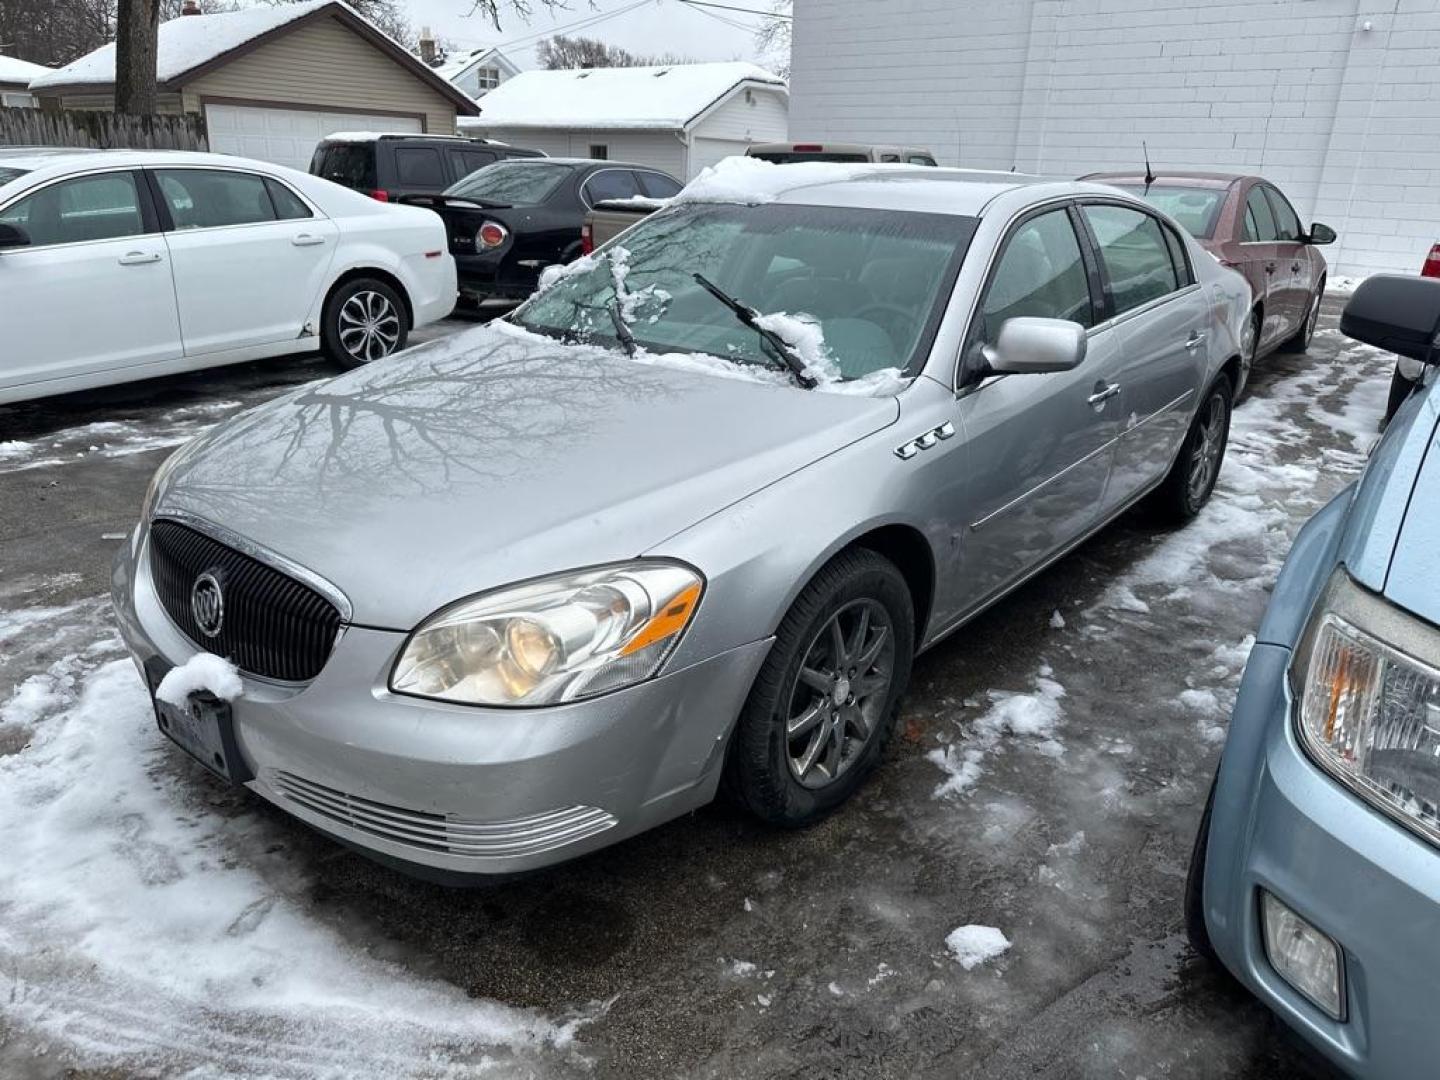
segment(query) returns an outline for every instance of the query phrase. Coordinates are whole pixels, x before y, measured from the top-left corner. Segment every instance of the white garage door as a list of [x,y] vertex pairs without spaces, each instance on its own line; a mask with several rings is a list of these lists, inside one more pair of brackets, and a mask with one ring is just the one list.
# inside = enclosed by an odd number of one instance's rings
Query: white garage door
[[315,147],[324,136],[341,131],[420,132],[421,126],[419,119],[354,113],[216,104],[207,104],[205,108],[209,147],[212,152],[237,155],[288,166],[306,172]]
[[750,143],[744,141],[697,137],[693,139],[689,157],[689,175],[691,179],[703,169],[729,156],[743,156]]

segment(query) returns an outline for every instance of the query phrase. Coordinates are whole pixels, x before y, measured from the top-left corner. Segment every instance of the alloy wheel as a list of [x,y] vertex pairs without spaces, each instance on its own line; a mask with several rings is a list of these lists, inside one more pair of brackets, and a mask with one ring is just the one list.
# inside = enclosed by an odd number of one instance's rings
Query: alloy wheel
[[346,352],[358,362],[367,363],[383,358],[395,350],[400,337],[401,325],[400,315],[389,298],[376,291],[362,290],[349,297],[341,307],[338,318],[339,341]]
[[1205,499],[1218,471],[1225,438],[1226,424],[1226,402],[1222,393],[1213,393],[1205,407],[1205,413],[1195,435],[1196,442],[1193,448],[1187,484],[1187,492],[1192,503],[1197,505]]
[[894,676],[895,642],[888,614],[880,603],[869,598],[856,600],[839,609],[816,633],[804,656],[784,714],[786,758],[792,777],[805,788],[818,789],[832,784],[857,762],[882,722]]

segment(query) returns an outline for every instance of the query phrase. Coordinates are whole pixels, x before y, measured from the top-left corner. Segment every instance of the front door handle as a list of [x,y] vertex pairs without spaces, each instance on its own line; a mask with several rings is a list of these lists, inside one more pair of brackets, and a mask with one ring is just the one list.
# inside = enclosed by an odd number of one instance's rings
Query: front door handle
[[1264,269],[1267,274],[1273,274],[1277,268],[1277,264],[1275,262],[1265,263]]
[[293,236],[291,241],[293,245],[298,247],[319,245],[325,243],[325,237],[307,233],[302,233]]
[[123,266],[131,266],[158,263],[162,258],[160,253],[133,251],[125,254],[118,259],[119,264]]
[[1113,383],[1107,384],[1102,380],[1095,383],[1094,392],[1086,399],[1092,407],[1101,408],[1106,401],[1120,393],[1121,385]]
[[1207,336],[1205,332],[1197,330],[1192,330],[1185,342],[1186,349],[1194,350],[1205,342]]

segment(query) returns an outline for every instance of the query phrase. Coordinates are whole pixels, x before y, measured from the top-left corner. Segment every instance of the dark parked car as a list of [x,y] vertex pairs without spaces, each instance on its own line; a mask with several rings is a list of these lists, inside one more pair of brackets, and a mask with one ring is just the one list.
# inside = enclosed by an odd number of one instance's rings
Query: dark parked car
[[364,133],[335,133],[320,141],[312,157],[309,172],[382,201],[397,201],[405,195],[438,193],[479,169],[504,159],[542,157],[542,153],[487,140],[450,136]]
[[1254,301],[1239,390],[1243,389],[1254,360],[1277,347],[1302,352],[1308,347],[1317,322],[1326,281],[1327,263],[1315,246],[1334,242],[1335,231],[1318,222],[1305,229],[1288,200],[1275,186],[1261,177],[1203,172],[1167,172],[1160,175],[1133,173],[1094,173],[1082,179],[1109,184],[1141,196],[1180,222],[1221,263],[1242,272],[1252,287]]
[[446,221],[449,249],[456,259],[461,297],[473,302],[491,299],[523,299],[535,290],[540,274],[547,266],[569,263],[582,254],[581,230],[587,213],[597,202],[642,197],[661,199],[676,195],[683,185],[669,175],[649,167],[618,162],[586,159],[545,158],[507,161],[484,168],[437,196],[410,197],[404,201],[434,209]]

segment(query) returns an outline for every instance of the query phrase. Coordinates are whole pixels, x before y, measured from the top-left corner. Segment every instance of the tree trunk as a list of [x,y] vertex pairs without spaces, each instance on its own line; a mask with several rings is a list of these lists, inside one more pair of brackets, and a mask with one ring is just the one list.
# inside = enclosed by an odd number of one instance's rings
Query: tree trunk
[[119,0],[117,14],[115,98],[115,111],[122,114],[149,115],[156,113],[156,71],[159,5],[158,0]]

